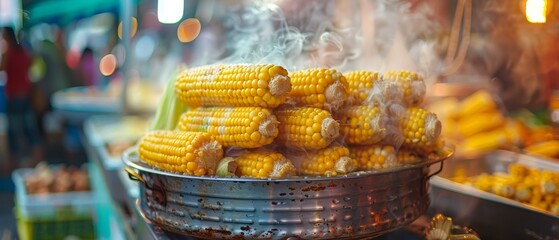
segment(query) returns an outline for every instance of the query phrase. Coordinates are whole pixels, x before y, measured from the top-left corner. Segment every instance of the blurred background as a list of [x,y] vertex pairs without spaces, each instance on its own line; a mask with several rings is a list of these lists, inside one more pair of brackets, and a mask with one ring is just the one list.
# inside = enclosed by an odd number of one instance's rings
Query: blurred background
[[[552,0],[461,0],[439,1],[400,0],[318,1],[268,0],[264,1],[170,0],[0,0],[0,24],[2,28],[0,82],[0,203],[0,239],[35,238],[48,235],[60,239],[71,236],[87,239],[132,239],[142,235],[141,219],[134,208],[137,189],[124,173],[120,159],[123,150],[133,145],[148,128],[166,83],[185,67],[217,63],[277,63],[292,71],[313,67],[330,67],[345,71],[361,69],[375,71],[405,69],[422,73],[428,84],[427,105],[450,129],[461,121],[446,114],[476,93],[495,106],[497,123],[491,126],[474,126],[470,132],[442,132],[466,156],[473,156],[499,149],[522,151],[531,145],[557,140],[554,127],[559,121],[559,47],[559,3]],[[58,204],[54,193],[74,194],[66,197],[73,210],[51,206]],[[559,153],[559,144],[548,151],[535,151],[534,154],[553,160]]]

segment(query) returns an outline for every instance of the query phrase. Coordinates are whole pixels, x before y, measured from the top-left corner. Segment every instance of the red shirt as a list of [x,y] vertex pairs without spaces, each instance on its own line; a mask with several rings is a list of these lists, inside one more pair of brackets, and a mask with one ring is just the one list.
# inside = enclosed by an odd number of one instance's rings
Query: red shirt
[[7,76],[7,81],[5,87],[6,94],[8,98],[13,98],[19,96],[29,96],[31,87],[31,83],[28,75],[28,71],[31,65],[31,59],[23,50],[19,49],[8,49],[5,53],[4,57],[5,65],[5,69]]

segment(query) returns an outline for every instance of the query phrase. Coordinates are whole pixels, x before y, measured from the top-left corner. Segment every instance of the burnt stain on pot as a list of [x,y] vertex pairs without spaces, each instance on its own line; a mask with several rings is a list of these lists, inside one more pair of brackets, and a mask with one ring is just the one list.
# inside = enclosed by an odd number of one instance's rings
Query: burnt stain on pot
[[316,185],[318,186],[312,186],[305,188],[304,188],[300,190],[304,192],[311,191],[321,191],[325,189],[326,189],[326,187],[321,185]]

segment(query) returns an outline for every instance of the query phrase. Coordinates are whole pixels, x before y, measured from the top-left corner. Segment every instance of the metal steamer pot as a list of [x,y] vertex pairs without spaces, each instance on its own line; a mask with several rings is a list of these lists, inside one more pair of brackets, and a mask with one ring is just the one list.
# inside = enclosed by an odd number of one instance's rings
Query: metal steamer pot
[[[178,174],[157,170],[139,160],[135,148],[130,148],[123,155],[123,160],[130,178],[141,182],[139,206],[144,216],[166,231],[204,239],[358,239],[366,237],[375,237],[407,225],[426,212],[430,202],[428,191],[428,179],[442,170],[444,160],[452,155],[434,157],[420,164],[387,171],[354,173],[336,177],[291,178],[287,179],[262,179],[197,177]],[[429,167],[438,162],[439,166],[433,170]]]

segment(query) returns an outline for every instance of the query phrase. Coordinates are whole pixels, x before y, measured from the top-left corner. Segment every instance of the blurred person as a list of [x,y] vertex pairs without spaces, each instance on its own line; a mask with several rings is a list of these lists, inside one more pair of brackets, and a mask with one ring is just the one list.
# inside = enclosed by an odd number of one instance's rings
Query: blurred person
[[7,81],[5,87],[6,99],[7,107],[6,112],[8,119],[8,146],[9,153],[8,162],[8,166],[1,169],[10,170],[17,166],[17,158],[23,149],[20,143],[24,134],[28,144],[31,149],[31,164],[34,165],[43,159],[39,133],[37,129],[37,121],[31,106],[31,95],[32,85],[28,75],[31,64],[31,58],[17,41],[14,30],[8,27],[2,28],[2,35],[7,44],[7,48],[2,57],[2,61],[0,64],[0,69],[6,71]]
[[99,79],[97,66],[95,61],[94,54],[92,49],[88,47],[85,47],[80,57],[79,64],[77,68],[77,75],[83,85],[88,86],[99,86]]

